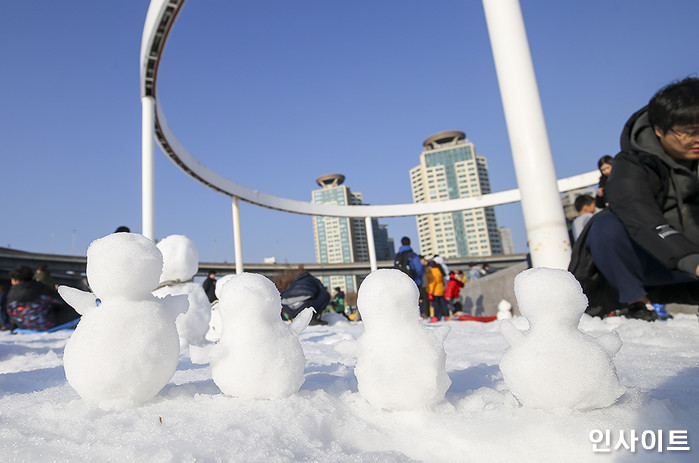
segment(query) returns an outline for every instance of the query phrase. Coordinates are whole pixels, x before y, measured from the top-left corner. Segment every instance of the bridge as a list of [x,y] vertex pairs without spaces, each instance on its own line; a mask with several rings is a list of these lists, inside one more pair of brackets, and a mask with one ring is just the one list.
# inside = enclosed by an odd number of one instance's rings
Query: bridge
[[[85,287],[86,257],[36,253],[0,247],[0,282],[9,279],[8,273],[13,268],[19,265],[25,265],[34,269],[46,263],[56,283],[79,287]],[[284,270],[297,268],[302,265],[307,271],[318,277],[334,275],[351,275],[363,277],[371,272],[370,262],[356,262],[352,263],[255,263],[245,264],[245,272],[258,273],[270,277]],[[526,254],[514,254],[447,259],[446,262],[450,269],[466,271],[471,264],[487,263],[495,270],[512,266],[526,261]],[[209,270],[215,270],[219,275],[236,273],[236,263],[200,262],[197,276],[206,276]],[[378,261],[378,268],[389,268],[393,267],[393,261]]]
[[320,216],[364,218],[371,270],[381,266],[376,260],[372,222],[372,218],[413,216],[461,211],[521,201],[532,259],[536,266],[567,268],[571,245],[558,193],[597,184],[600,172],[593,171],[563,179],[557,179],[554,167],[521,10],[517,1],[483,0],[484,8],[502,97],[519,188],[491,194],[432,202],[382,205],[353,205],[319,204],[271,195],[236,183],[203,164],[182,145],[167,122],[157,91],[158,74],[167,39],[186,0],[151,0],[142,34],[140,57],[140,89],[142,108],[142,235],[155,239],[155,143],[159,145],[165,155],[188,176],[206,187],[231,198],[236,273],[243,273],[243,264],[239,204],[240,200],[259,206],[291,213]]

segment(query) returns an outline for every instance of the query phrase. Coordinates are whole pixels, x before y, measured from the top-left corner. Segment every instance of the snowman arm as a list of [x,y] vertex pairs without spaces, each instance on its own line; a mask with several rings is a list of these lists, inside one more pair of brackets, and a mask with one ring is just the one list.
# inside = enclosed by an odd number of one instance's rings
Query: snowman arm
[[97,307],[97,298],[93,293],[80,290],[69,286],[62,285],[58,287],[58,293],[64,301],[76,310],[80,315],[84,315]]
[[299,336],[302,331],[308,326],[312,317],[315,312],[315,309],[311,307],[312,308],[307,308],[300,312],[294,319],[289,326],[289,328],[294,335]]
[[432,332],[436,334],[439,339],[443,342],[444,342],[446,338],[450,331],[450,327],[446,325],[444,325],[437,327],[433,328],[429,328]]
[[617,331],[613,331],[608,333],[604,334],[597,338],[597,341],[608,355],[613,356],[619,351],[622,345],[622,341]]
[[512,322],[508,319],[503,319],[500,326],[501,332],[503,336],[511,346],[515,346],[520,344],[524,341],[525,337],[523,333],[516,328]]

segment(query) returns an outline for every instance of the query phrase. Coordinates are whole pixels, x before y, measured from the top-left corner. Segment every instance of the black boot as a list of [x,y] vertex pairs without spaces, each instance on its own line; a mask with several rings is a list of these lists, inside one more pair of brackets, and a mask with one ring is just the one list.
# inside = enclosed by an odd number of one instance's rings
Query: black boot
[[651,308],[648,308],[645,303],[641,302],[635,302],[628,305],[628,312],[624,315],[628,318],[639,319],[649,321],[654,321],[659,318],[657,312]]

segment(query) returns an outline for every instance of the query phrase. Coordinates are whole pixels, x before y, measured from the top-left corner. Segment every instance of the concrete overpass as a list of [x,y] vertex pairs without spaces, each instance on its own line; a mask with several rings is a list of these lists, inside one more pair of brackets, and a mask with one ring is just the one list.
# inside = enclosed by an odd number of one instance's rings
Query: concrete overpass
[[[35,269],[42,264],[46,264],[51,272],[52,276],[57,283],[80,287],[85,287],[86,257],[36,253],[4,248],[0,247],[0,281],[9,279],[8,273],[13,268],[19,265],[25,265]],[[294,269],[301,265],[315,276],[319,277],[333,275],[346,275],[367,276],[371,271],[370,262],[356,262],[352,263],[277,263],[273,264],[261,263],[255,263],[245,264],[245,271],[252,273],[258,273],[271,277],[281,271],[288,269]],[[500,269],[512,266],[526,261],[526,254],[513,254],[462,258],[445,260],[451,270],[465,270],[473,263],[487,263],[494,269]],[[216,270],[219,275],[236,273],[236,263],[200,262],[198,276],[205,276],[209,270]],[[378,261],[378,268],[392,268],[393,261]]]

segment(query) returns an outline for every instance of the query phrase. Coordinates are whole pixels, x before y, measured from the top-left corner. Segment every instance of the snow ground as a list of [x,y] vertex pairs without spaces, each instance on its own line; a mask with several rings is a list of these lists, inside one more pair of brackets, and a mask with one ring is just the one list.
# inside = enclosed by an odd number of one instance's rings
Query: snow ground
[[[282,400],[242,400],[222,395],[212,379],[209,365],[195,365],[183,354],[174,377],[152,402],[138,408],[106,412],[82,400],[67,383],[62,364],[63,349],[71,332],[18,335],[0,332],[0,460],[7,462],[127,461],[170,462],[263,462],[317,461],[322,462],[609,462],[697,462],[699,421],[699,326],[696,315],[677,314],[673,320],[652,323],[616,318],[601,320],[584,316],[579,327],[593,337],[617,329],[624,343],[615,360],[620,380],[629,390],[610,408],[583,412],[566,410],[546,411],[521,407],[508,390],[497,365],[508,345],[499,332],[499,323],[446,322],[452,329],[446,340],[447,370],[452,382],[444,402],[429,410],[385,411],[372,407],[358,394],[352,359],[345,358],[332,347],[340,341],[358,338],[364,325],[333,318],[328,326],[309,326],[300,337],[307,360],[305,382],[298,394]],[[621,437],[631,445],[630,432],[646,439],[635,442],[635,451],[618,445]],[[603,440],[598,447],[610,452],[594,452],[590,434]],[[518,318],[514,321],[520,330],[528,327],[525,319]],[[604,435],[608,432],[611,444],[605,446]],[[690,446],[690,450],[673,450],[669,448]],[[650,442],[660,434],[664,442]]]

